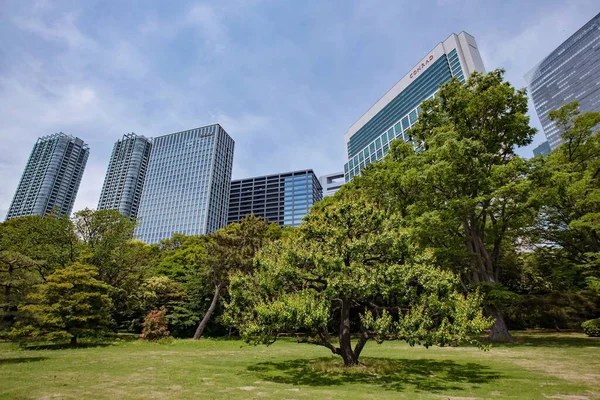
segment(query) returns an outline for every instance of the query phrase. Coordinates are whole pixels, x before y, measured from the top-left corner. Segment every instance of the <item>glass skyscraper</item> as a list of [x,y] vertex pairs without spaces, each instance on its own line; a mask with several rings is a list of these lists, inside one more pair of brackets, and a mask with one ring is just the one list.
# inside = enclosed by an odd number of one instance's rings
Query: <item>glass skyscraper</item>
[[599,13],[546,57],[524,76],[529,88],[529,94],[533,100],[534,106],[551,149],[555,148],[562,143],[559,130],[548,117],[549,112],[573,101],[579,102],[581,112],[594,111],[600,111],[600,13]]
[[55,212],[59,215],[70,215],[80,184],[89,154],[89,147],[80,139],[61,132],[39,138],[32,151],[9,209],[6,219],[34,215],[45,215],[51,212]]
[[282,226],[298,226],[302,220],[308,213],[313,204],[322,199],[322,189],[321,184],[312,170],[299,171],[231,181],[231,192],[229,206],[228,223],[239,222],[244,216],[252,214],[263,218],[272,223],[276,223]]
[[189,235],[199,235],[214,231],[226,225],[234,147],[234,141],[220,125],[214,124],[154,138],[152,148],[147,176],[145,182],[138,217],[138,224],[135,237],[147,243],[157,243],[161,240],[169,238],[175,233],[181,233]]
[[141,199],[144,182],[148,167],[152,144],[150,139],[132,133],[124,135],[122,139],[116,142],[113,148],[97,209],[118,209],[122,215],[135,218],[137,215]]
[[347,161],[344,167],[345,180],[349,181],[367,165],[383,158],[387,152],[392,140],[397,138],[408,140],[407,130],[416,122],[420,109],[419,105],[425,100],[434,96],[441,85],[455,77],[463,82],[475,71],[486,72],[474,37],[462,31],[459,35],[452,34],[432,50],[361,117],[349,129],[344,136],[347,153]]

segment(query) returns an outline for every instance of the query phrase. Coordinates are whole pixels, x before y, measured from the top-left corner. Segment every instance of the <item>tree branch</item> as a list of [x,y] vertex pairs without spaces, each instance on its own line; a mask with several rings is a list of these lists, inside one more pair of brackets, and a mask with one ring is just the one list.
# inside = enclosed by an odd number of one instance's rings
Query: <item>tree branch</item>
[[322,340],[315,340],[309,337],[306,337],[302,338],[298,336],[297,337],[297,342],[300,343],[305,343],[312,344],[328,348],[332,353],[336,355],[340,355],[340,350],[329,342],[325,340],[321,339]]

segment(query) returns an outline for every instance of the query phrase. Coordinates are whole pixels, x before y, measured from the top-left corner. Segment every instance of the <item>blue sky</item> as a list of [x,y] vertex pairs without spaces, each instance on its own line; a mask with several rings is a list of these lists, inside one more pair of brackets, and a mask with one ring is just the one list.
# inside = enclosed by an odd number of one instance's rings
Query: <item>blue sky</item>
[[[52,1],[0,0],[0,179],[0,217],[4,218],[32,147],[38,137],[60,131],[81,137],[92,149],[74,209],[96,207],[113,142],[131,131],[150,137],[219,122],[236,141],[233,178],[311,168],[319,175],[342,170],[345,159],[343,133],[426,53],[451,33],[465,30],[476,37],[487,70],[503,67],[509,80],[517,87],[525,86],[523,75],[559,44],[600,11],[598,0],[478,1],[449,0],[423,1],[230,0],[212,1]],[[533,146],[519,150],[529,157]],[[534,111],[531,124],[540,127]],[[539,132],[534,144],[544,141]]]

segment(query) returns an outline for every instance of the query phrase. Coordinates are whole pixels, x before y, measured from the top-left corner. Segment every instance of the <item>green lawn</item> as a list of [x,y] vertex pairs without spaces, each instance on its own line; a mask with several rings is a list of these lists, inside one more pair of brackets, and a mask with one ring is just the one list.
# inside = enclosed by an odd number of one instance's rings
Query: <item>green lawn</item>
[[229,399],[267,398],[272,399],[501,399],[600,399],[600,341],[578,334],[528,333],[516,333],[517,344],[492,347],[490,351],[484,352],[472,347],[450,348],[412,348],[403,343],[368,344],[361,359],[368,367],[347,369],[340,366],[340,360],[323,348],[286,341],[279,342],[269,347],[246,345],[239,341],[211,340],[192,341],[181,340],[166,344],[149,343],[140,341],[115,343],[110,345],[69,349],[48,348],[23,350],[12,344],[0,344],[0,399],[7,399]]

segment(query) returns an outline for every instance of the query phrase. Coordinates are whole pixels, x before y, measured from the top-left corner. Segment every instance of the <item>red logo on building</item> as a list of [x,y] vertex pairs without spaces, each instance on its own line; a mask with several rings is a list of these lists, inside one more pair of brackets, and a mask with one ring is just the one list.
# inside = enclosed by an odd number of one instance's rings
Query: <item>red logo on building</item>
[[434,57],[435,56],[431,55],[428,57],[410,73],[409,78],[411,78],[411,79],[416,76],[421,72],[425,70],[428,65],[432,62],[433,62]]

